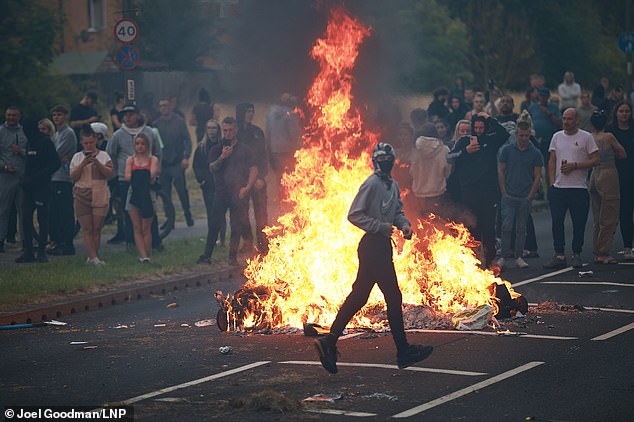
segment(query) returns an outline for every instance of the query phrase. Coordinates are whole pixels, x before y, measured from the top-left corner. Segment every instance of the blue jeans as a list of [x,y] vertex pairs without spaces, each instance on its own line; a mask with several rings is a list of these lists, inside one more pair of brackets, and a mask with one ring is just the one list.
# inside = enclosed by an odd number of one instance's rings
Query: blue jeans
[[511,254],[511,238],[513,230],[513,224],[515,220],[515,239],[513,255],[516,258],[522,257],[523,250],[525,243],[527,231],[527,222],[530,214],[531,202],[527,197],[518,197],[506,196],[501,199],[502,232],[501,242],[502,240],[502,256],[504,257]]
[[562,188],[550,187],[548,196],[550,205],[552,224],[553,245],[556,254],[563,255],[565,246],[565,239],[564,222],[567,210],[570,212],[573,227],[572,250],[576,255],[581,253],[584,240],[585,226],[587,221],[589,210],[589,195],[587,189],[575,188]]

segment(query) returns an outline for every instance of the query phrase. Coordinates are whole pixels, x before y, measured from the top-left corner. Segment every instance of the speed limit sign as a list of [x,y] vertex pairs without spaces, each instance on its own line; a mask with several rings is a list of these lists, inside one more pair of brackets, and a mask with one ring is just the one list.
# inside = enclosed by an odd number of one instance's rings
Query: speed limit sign
[[114,33],[115,37],[119,42],[124,43],[131,43],[137,38],[138,32],[138,28],[136,22],[130,19],[122,19],[116,23],[114,29]]

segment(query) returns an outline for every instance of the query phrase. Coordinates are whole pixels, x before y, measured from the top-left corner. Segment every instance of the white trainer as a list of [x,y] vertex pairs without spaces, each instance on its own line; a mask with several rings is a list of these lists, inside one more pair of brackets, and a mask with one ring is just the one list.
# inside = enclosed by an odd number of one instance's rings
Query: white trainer
[[518,257],[515,261],[517,267],[520,268],[526,268],[530,265],[521,257]]

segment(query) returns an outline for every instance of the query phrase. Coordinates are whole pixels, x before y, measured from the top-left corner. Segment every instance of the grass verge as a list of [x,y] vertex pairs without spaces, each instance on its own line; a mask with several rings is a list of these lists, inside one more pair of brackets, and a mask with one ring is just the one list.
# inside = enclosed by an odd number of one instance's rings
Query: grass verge
[[227,248],[218,246],[214,251],[214,262],[211,266],[194,264],[204,245],[204,238],[192,237],[164,241],[166,251],[152,255],[153,264],[138,264],[136,251],[120,251],[107,253],[100,257],[108,264],[99,267],[86,263],[86,256],[73,256],[53,257],[47,264],[27,264],[0,272],[0,311],[16,310],[27,305],[62,299],[74,295],[108,290],[119,284],[129,283],[138,280],[150,281],[173,275],[191,273],[197,270],[208,270],[220,265],[218,262],[224,262],[227,255]]

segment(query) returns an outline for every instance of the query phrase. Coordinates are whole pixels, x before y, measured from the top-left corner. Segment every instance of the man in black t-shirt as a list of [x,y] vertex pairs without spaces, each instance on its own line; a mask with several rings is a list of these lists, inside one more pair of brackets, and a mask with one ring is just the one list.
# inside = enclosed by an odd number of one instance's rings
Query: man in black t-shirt
[[80,139],[80,129],[84,124],[88,124],[99,121],[100,117],[94,107],[95,107],[98,101],[98,95],[94,92],[88,91],[76,106],[72,107],[70,114],[69,121],[70,127],[74,130],[77,140],[77,151],[83,150],[83,147],[79,141]]
[[208,230],[207,239],[204,253],[198,259],[197,263],[211,263],[210,259],[227,209],[230,209],[230,220],[231,234],[229,252],[229,265],[238,265],[237,258],[238,248],[241,236],[245,240],[244,250],[253,251],[253,236],[248,219],[248,199],[257,179],[258,171],[251,149],[237,139],[237,121],[231,117],[226,117],[222,123],[223,139],[221,143],[213,147],[210,153],[210,171],[214,174],[215,190],[212,213],[212,223]]

